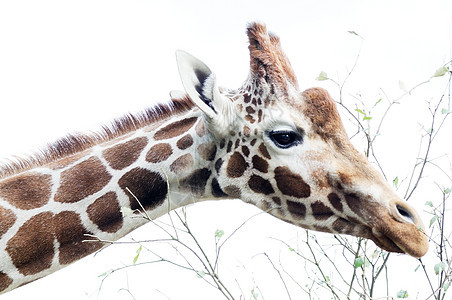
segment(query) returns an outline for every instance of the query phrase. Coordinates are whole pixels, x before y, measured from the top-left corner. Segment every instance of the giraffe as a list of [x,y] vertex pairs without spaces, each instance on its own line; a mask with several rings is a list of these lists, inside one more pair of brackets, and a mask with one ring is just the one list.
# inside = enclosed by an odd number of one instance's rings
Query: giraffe
[[[383,178],[352,145],[347,136],[334,101],[323,88],[311,88],[301,92],[289,61],[282,50],[279,38],[259,23],[250,23],[247,29],[250,58],[250,73],[243,86],[235,90],[219,88],[214,73],[203,62],[182,50],[176,53],[179,71],[185,92],[171,92],[171,102],[147,110],[139,115],[127,115],[95,135],[70,135],[54,143],[40,155],[10,163],[2,167],[0,182],[0,292],[6,292],[47,275],[100,249],[105,245],[99,240],[116,240],[147,222],[143,219],[122,215],[122,208],[131,209],[137,216],[143,209],[153,220],[176,208],[200,201],[218,199],[240,199],[261,209],[282,220],[307,229],[368,238],[381,248],[391,252],[406,253],[414,257],[422,257],[428,251],[428,242],[422,222],[416,211],[396,195]],[[99,238],[86,242],[92,236]]]

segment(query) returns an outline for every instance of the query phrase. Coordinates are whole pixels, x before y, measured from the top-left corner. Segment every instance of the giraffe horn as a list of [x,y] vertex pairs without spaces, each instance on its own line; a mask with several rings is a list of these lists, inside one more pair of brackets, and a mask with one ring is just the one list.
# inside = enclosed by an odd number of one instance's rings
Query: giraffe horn
[[267,82],[270,80],[283,88],[287,88],[287,81],[289,83],[298,89],[298,83],[296,77],[289,61],[282,49],[281,46],[279,37],[272,33],[268,33],[265,25],[260,23],[250,23],[247,29],[247,33],[249,40],[250,62],[250,70],[252,75],[264,78]]

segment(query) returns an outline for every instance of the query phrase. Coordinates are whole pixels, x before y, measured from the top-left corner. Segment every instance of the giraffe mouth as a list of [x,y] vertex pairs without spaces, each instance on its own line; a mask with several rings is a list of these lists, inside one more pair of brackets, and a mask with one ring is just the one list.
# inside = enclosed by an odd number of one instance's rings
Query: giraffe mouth
[[413,224],[405,224],[398,222],[395,220],[391,220],[390,223],[382,223],[369,228],[368,232],[370,236],[365,237],[370,239],[379,247],[389,252],[404,253],[417,258],[422,257],[428,250],[428,240],[423,230],[418,228]]
[[379,226],[374,226],[367,224],[365,224],[355,219],[349,220],[351,219],[338,218],[333,224],[333,228],[337,226],[335,229],[340,233],[348,234],[372,240],[378,247],[389,252],[402,253],[407,253],[407,251],[404,251],[402,247],[398,246],[398,245],[391,236],[387,234],[387,230],[378,230]]
[[372,227],[374,228],[369,228],[372,236],[370,238],[378,247],[389,252],[402,253],[408,253],[405,251],[400,247],[399,247],[397,243],[377,229],[378,228]]

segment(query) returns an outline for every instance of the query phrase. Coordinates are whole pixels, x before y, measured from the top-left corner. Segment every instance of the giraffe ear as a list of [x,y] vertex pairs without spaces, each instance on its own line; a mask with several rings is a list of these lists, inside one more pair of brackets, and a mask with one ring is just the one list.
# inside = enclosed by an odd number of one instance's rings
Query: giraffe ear
[[208,118],[209,123],[215,123],[216,125],[223,126],[231,120],[233,108],[233,102],[221,94],[217,86],[215,74],[204,63],[187,52],[179,50],[176,53],[177,62],[181,79],[186,92],[192,100]]

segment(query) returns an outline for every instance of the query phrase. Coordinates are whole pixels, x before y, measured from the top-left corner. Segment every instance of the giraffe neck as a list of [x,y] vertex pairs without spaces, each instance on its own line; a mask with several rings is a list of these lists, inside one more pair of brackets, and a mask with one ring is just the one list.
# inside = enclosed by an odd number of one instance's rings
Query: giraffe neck
[[[159,121],[106,142],[89,147],[82,151],[0,180],[0,292],[4,292],[53,272],[101,248],[104,244],[98,241],[86,242],[90,235],[102,240],[116,240],[145,223],[146,219],[135,217],[144,209],[149,217],[154,219],[178,207],[217,196],[225,196],[222,192],[215,189],[218,185],[213,177],[215,167],[213,162],[218,148],[211,135],[206,131],[201,114],[196,108]],[[123,214],[125,209],[133,215]]]

